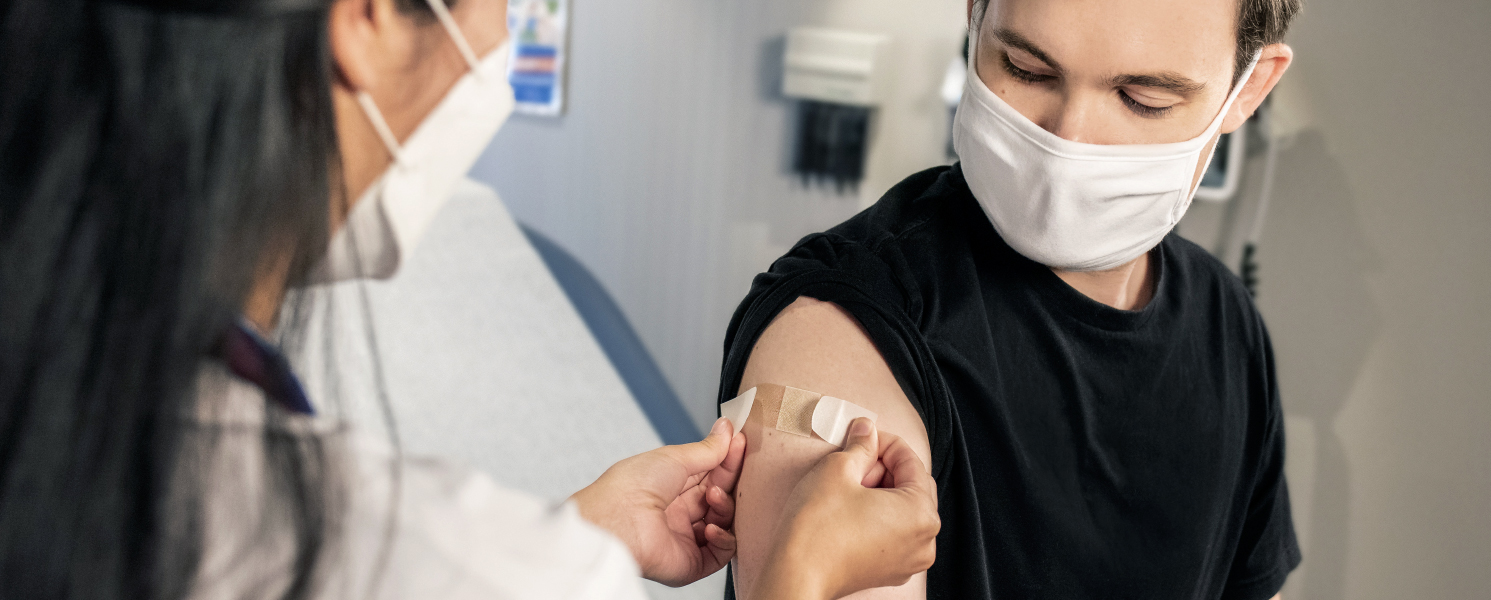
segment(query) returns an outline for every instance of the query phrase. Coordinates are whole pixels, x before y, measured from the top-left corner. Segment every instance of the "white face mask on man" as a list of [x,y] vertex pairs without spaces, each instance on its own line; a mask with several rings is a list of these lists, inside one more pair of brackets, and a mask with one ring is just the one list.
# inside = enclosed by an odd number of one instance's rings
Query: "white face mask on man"
[[506,72],[509,49],[507,42],[479,60],[441,0],[427,0],[470,68],[401,146],[369,94],[359,90],[356,99],[394,159],[388,170],[357,200],[344,226],[334,235],[325,261],[312,279],[324,283],[367,277],[382,279],[394,275],[450,195],[515,108],[515,100]]
[[1259,60],[1255,57],[1239,79],[1216,118],[1199,137],[1178,143],[1139,145],[1097,145],[1066,140],[1033,123],[991,91],[976,73],[977,45],[970,43],[968,76],[955,119],[954,146],[970,189],[999,234],[1017,252],[1046,266],[1069,271],[1096,271],[1116,268],[1137,258],[1154,248],[1177,224],[1189,206],[1196,189],[1195,172],[1202,152],[1219,130],[1228,111]]

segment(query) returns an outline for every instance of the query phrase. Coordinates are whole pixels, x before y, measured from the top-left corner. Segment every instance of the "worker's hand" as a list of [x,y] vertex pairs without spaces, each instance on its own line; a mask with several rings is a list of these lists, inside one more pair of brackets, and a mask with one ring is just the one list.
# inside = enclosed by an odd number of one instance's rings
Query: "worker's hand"
[[717,571],[734,556],[736,545],[731,531],[734,515],[733,489],[737,482],[745,451],[745,435],[734,433],[728,419],[719,419],[703,442],[668,446],[628,458],[612,466],[594,483],[570,497],[585,518],[622,539],[636,559],[645,577],[671,586],[685,585]]
[[899,585],[932,566],[936,552],[936,535],[940,529],[935,482],[907,443],[890,433],[878,434],[870,420],[862,418],[853,421],[845,450],[828,455],[798,482],[788,499],[784,519],[776,530],[771,557],[751,593],[753,599],[780,598],[836,598],[869,588]]

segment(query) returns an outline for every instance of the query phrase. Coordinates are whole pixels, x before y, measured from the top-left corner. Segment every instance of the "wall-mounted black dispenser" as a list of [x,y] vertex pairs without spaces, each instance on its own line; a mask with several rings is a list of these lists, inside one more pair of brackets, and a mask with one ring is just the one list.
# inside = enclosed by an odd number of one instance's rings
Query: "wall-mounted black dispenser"
[[823,29],[799,28],[789,32],[785,48],[783,94],[798,101],[797,139],[794,144],[793,169],[807,182],[831,183],[840,192],[855,189],[863,177],[866,157],[869,147],[875,108],[881,103],[885,85],[885,52],[888,40],[885,36]]

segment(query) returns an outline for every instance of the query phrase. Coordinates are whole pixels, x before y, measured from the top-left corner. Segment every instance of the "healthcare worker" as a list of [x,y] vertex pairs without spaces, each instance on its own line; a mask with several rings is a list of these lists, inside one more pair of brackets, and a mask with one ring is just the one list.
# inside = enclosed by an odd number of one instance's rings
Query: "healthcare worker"
[[[336,86],[340,136],[357,142],[344,145],[342,159],[347,171],[367,174],[347,183],[352,208],[314,282],[317,301],[307,326],[335,328],[340,345],[326,369],[307,369],[303,379],[314,395],[323,395],[326,371],[337,373],[339,381],[381,382],[384,393],[363,384],[343,407],[351,420],[377,427],[386,419],[377,398],[386,397],[404,451],[443,455],[477,467],[509,486],[557,500],[590,483],[615,461],[669,443],[693,442],[701,437],[692,423],[649,422],[658,396],[639,389],[635,397],[619,371],[494,189],[464,177],[513,108],[513,94],[504,71],[510,51],[494,46],[505,32],[499,14],[471,18],[472,3],[455,3],[456,28],[445,28],[424,0],[409,5],[433,51],[401,56],[366,51],[387,41],[383,36],[344,36],[339,62],[363,69],[387,69],[390,55],[398,70]],[[417,102],[407,101],[408,90],[426,91]],[[378,123],[391,124],[388,138],[379,136]],[[365,341],[364,329],[375,332],[376,344]]]
[[[662,448],[624,460],[558,507],[503,489],[484,476],[435,459],[407,457],[330,415],[337,396],[308,397],[285,358],[262,334],[305,348],[327,344],[299,318],[306,296],[285,291],[316,277],[354,196],[382,171],[356,159],[356,148],[380,141],[343,129],[349,108],[383,115],[382,137],[399,144],[443,99],[454,99],[471,81],[454,65],[447,81],[400,88],[384,83],[426,58],[456,51],[467,69],[482,69],[501,40],[503,0],[460,0],[450,20],[406,0],[13,0],[0,12],[0,345],[0,574],[0,598],[296,598],[329,597],[545,598],[642,597],[635,574],[679,585],[717,570],[734,553],[732,492],[747,440],[719,422],[703,442]],[[845,451],[830,455],[800,482],[776,537],[777,556],[753,589],[753,597],[825,598],[902,581],[930,565],[937,528],[935,488],[909,447],[860,420]]]

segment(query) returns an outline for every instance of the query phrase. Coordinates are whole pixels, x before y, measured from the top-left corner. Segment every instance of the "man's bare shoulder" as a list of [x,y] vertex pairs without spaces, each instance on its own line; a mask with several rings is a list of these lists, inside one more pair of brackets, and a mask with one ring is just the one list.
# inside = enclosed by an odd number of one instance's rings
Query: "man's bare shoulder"
[[[764,384],[791,386],[848,400],[876,413],[878,429],[903,437],[926,465],[930,465],[928,437],[920,417],[905,395],[882,356],[858,322],[837,304],[801,297],[778,314],[757,341],[748,359],[739,392]],[[807,471],[835,448],[824,441],[762,427],[759,422],[748,421],[745,429],[748,450],[737,492],[736,532],[738,541],[737,587],[747,591],[769,551],[770,537],[789,493]],[[924,598],[925,576],[918,576],[905,586],[865,591],[852,598]]]
[[771,383],[795,387],[845,399],[879,414],[880,428],[902,436],[910,443],[925,463],[930,464],[927,434],[920,418],[880,353],[865,331],[849,312],[833,303],[803,297],[796,300],[779,314],[761,335],[753,349],[743,374],[740,391],[762,384]]

